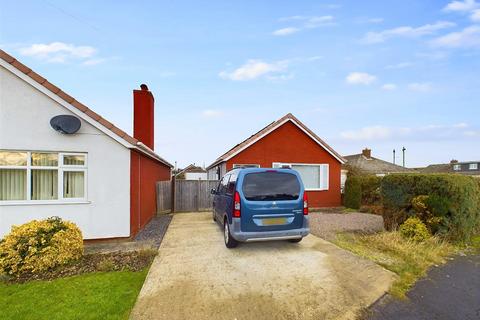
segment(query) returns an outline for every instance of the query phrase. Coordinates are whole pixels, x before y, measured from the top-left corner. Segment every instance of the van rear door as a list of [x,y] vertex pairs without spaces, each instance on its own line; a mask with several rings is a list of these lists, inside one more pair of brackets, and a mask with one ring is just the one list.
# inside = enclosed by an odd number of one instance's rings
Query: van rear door
[[265,231],[284,230],[301,228],[303,224],[303,199],[300,195],[303,190],[300,179],[293,171],[287,170],[266,170],[261,171],[246,173],[243,179],[242,186],[240,191],[242,200],[241,207],[241,230],[246,232]]

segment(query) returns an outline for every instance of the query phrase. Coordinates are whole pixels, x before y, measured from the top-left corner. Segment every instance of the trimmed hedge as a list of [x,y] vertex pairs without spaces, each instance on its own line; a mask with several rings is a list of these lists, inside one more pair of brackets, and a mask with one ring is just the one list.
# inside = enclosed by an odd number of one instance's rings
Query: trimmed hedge
[[478,229],[480,225],[480,184],[473,177],[451,174],[393,174],[383,177],[381,184],[381,191],[384,208],[384,217],[385,227],[390,230],[394,229],[412,215],[412,201],[415,197],[423,195],[429,196],[429,207],[435,208],[432,213],[443,220],[444,226],[443,231],[451,240],[469,241],[471,237]]
[[377,205],[381,204],[381,191],[380,193],[381,182],[383,177],[379,177],[374,175],[365,175],[359,176],[361,187],[361,205]]
[[348,177],[345,183],[344,200],[344,206],[348,208],[355,209],[359,209],[361,205],[362,192],[361,187],[361,182],[359,176],[348,176]]
[[350,208],[354,209],[358,209],[362,206],[380,205],[381,203],[380,182],[381,184],[382,177],[378,177],[373,175],[349,175],[347,179],[345,184],[344,201],[344,206]]

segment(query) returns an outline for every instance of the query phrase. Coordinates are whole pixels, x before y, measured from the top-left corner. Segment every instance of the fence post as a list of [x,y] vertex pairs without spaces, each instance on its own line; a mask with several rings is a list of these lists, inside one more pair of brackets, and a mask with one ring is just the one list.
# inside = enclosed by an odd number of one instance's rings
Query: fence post
[[176,210],[176,178],[174,175],[172,179],[171,190],[171,211],[173,214]]

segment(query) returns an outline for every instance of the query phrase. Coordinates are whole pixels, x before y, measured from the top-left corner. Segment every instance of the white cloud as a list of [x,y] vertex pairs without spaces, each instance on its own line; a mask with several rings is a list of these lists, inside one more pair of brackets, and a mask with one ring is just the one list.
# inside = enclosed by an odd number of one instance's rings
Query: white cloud
[[371,18],[367,20],[367,22],[375,24],[380,23],[381,23],[385,20],[382,18]]
[[279,21],[284,22],[296,22],[297,26],[293,27],[294,26],[286,27],[281,29],[275,30],[272,34],[276,36],[284,36],[293,34],[306,29],[313,29],[318,28],[324,26],[328,26],[335,25],[334,17],[329,15],[321,16],[315,16],[311,17],[296,15],[297,16],[284,17],[279,19]]
[[408,88],[412,91],[421,92],[428,92],[432,90],[432,86],[431,83],[425,82],[421,83],[412,83],[408,84]]
[[403,26],[391,29],[387,29],[379,32],[370,32],[366,33],[361,42],[368,44],[382,43],[391,38],[398,37],[415,38],[436,33],[437,31],[455,26],[455,23],[450,22],[446,21],[440,21],[433,24],[427,24],[419,27]]
[[346,78],[346,83],[357,85],[355,84],[365,85],[369,85],[372,83],[376,80],[376,76],[367,73],[361,72],[351,72],[353,73],[348,74]]
[[388,83],[386,85],[385,83],[382,87],[381,86],[382,90],[388,91],[392,91],[396,89],[397,87],[397,85],[396,84]]
[[444,11],[457,12],[467,12],[472,10],[478,7],[480,5],[474,0],[465,0],[463,1],[453,1],[447,4],[443,9]]
[[98,59],[91,59],[96,55],[97,51],[94,47],[88,46],[78,46],[61,42],[53,42],[48,44],[33,44],[27,47],[23,47],[19,49],[20,55],[28,56],[54,63],[62,63],[71,60],[84,60],[84,63],[88,65],[87,60],[94,64]]
[[453,48],[465,48],[480,47],[480,26],[469,26],[460,31],[456,32],[452,32],[445,35],[437,38],[431,41],[431,44],[436,47]]
[[285,28],[279,29],[273,32],[272,34],[278,36],[284,36],[292,34],[297,32],[301,30],[300,29],[293,27],[289,27]]
[[324,56],[310,56],[312,57],[308,57],[307,60],[310,61],[316,61],[324,58],[322,57]]
[[277,75],[286,69],[288,65],[288,61],[281,61],[270,63],[265,62],[261,60],[249,59],[245,64],[238,68],[230,72],[224,71],[220,72],[219,75],[221,78],[236,81],[244,81],[256,79],[260,77],[275,74]]
[[400,63],[389,65],[386,66],[385,69],[401,69],[409,67],[413,65],[411,62],[400,62]]
[[214,118],[218,117],[223,116],[224,113],[222,111],[218,110],[210,109],[205,109],[207,110],[203,110],[202,113],[203,116],[209,118]]
[[473,22],[480,22],[480,9],[478,9],[473,11],[470,17]]
[[357,130],[348,130],[340,133],[341,138],[352,141],[391,140],[397,139],[408,140],[414,140],[416,141],[420,139],[427,140],[435,140],[456,139],[459,135],[468,136],[476,136],[477,131],[472,129],[468,124],[464,123],[459,124],[439,125],[429,125],[414,127],[393,127],[381,125],[377,125],[364,127]]

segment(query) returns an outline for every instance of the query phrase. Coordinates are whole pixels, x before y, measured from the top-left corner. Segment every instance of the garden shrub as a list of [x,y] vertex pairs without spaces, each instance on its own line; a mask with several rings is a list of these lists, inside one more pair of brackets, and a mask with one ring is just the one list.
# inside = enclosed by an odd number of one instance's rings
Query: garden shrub
[[19,275],[29,273],[33,274],[42,272],[70,262],[79,259],[83,254],[83,239],[80,229],[73,223],[68,221],[64,221],[57,217],[54,217],[43,220],[34,220],[19,226],[13,226],[11,232],[0,241],[0,273],[5,273],[11,275]]
[[345,183],[344,202],[344,206],[348,208],[355,209],[359,209],[361,205],[361,185],[360,178],[357,176],[348,176],[348,177]]
[[399,231],[402,236],[413,240],[417,242],[421,242],[431,237],[431,235],[428,230],[425,224],[417,217],[410,217],[400,226]]
[[[480,225],[480,185],[474,178],[455,174],[394,174],[383,177],[381,185],[381,191],[384,208],[384,217],[385,227],[390,230],[403,223],[411,211],[420,210],[420,201],[430,213],[424,218],[427,223],[429,218],[432,229],[436,228],[447,236],[452,240],[463,241],[468,241]],[[428,196],[428,198],[417,198],[413,201],[416,196]]]
[[362,175],[358,177],[360,181],[361,189],[361,205],[381,205],[381,194],[380,189],[382,178],[374,175]]

